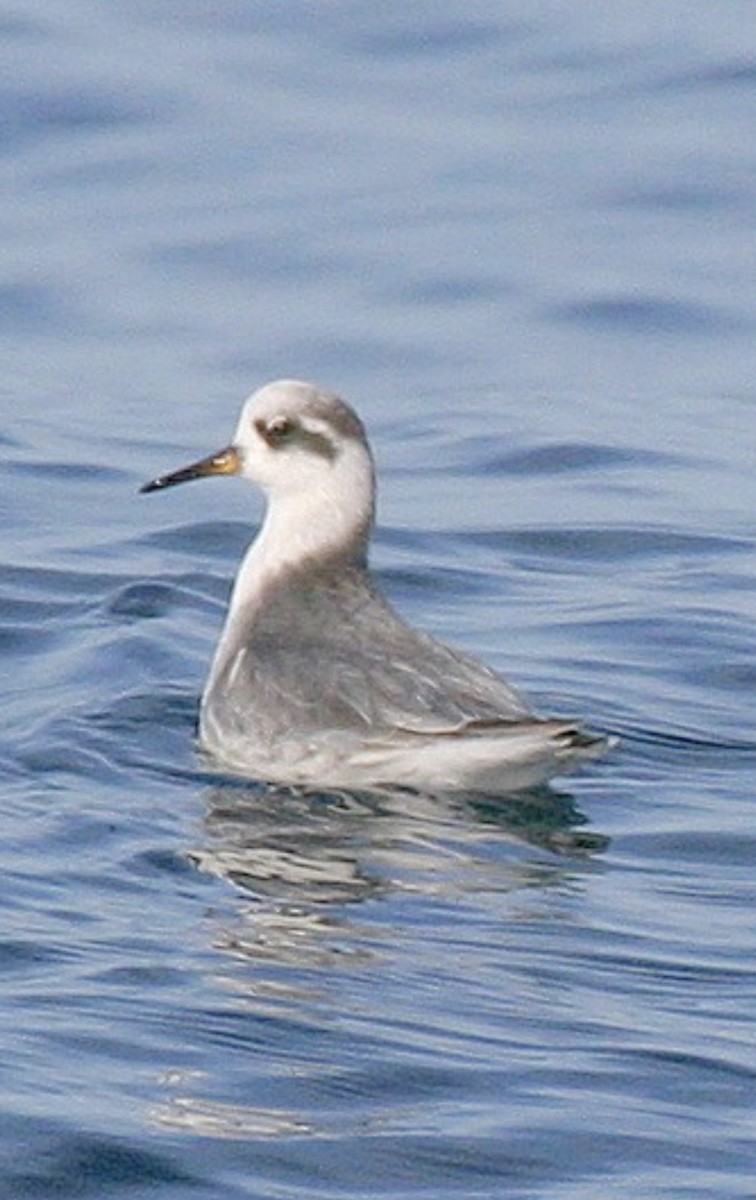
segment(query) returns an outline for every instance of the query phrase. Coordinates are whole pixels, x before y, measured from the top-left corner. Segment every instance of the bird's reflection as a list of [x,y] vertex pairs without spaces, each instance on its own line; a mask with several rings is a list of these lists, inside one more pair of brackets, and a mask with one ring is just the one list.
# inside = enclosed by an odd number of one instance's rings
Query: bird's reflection
[[[504,798],[473,794],[431,797],[400,791],[376,793],[318,792],[271,786],[225,783],[209,790],[205,821],[206,843],[191,855],[198,867],[223,877],[256,898],[319,908],[369,899],[384,892],[404,889],[455,892],[483,889],[510,890],[525,886],[544,885],[570,871],[578,859],[601,853],[609,839],[582,828],[586,820],[570,794],[549,787]],[[549,856],[522,856],[523,845],[549,852]]]
[[228,783],[210,789],[205,817],[205,842],[190,855],[197,866],[231,882],[247,898],[214,934],[215,947],[226,951],[237,964],[270,964],[267,972],[256,971],[252,977],[231,972],[224,981],[260,1008],[291,1002],[298,1007],[306,994],[315,1003],[321,984],[316,970],[329,964],[341,967],[379,960],[396,938],[392,916],[369,902],[409,893],[429,901],[482,905],[485,893],[513,897],[508,908],[516,920],[518,908],[532,920],[535,895],[542,895],[580,873],[581,865],[605,849],[609,839],[581,828],[586,822],[571,796],[549,788],[505,798],[478,795],[428,796],[411,793],[304,792],[282,787]]
[[[227,781],[209,789],[201,842],[191,855],[197,866],[233,884],[239,902],[212,911],[211,938],[217,952],[211,982],[226,998],[212,1019],[222,1022],[225,1011],[248,1014],[251,1043],[257,1047],[260,1029],[284,1039],[268,1063],[275,1076],[276,1053],[284,1055],[287,1075],[324,1073],[329,1096],[341,1078],[348,1092],[349,1069],[333,1064],[343,1040],[385,1037],[389,1047],[395,1035],[385,1007],[399,963],[429,953],[440,988],[455,986],[456,972],[474,968],[476,949],[471,927],[489,931],[505,929],[507,921],[536,922],[558,905],[609,840],[584,828],[585,820],[571,796],[549,789],[505,798],[476,795],[429,797],[408,793],[307,792]],[[194,1079],[181,1074],[166,1076],[164,1100],[152,1113],[159,1124],[205,1136],[262,1138],[332,1133],[328,1113],[301,1106],[297,1098],[263,1107],[229,1104],[222,1078]],[[337,1107],[339,1131],[349,1117]]]

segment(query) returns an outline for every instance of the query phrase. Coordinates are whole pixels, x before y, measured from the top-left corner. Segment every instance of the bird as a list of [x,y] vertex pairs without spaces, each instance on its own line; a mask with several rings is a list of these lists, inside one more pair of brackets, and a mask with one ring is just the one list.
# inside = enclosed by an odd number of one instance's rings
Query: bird
[[283,379],[258,389],[245,401],[232,442],[219,452],[146,483],[139,491],[153,492],[212,475],[238,475],[260,488],[267,498],[264,518],[240,565],[200,703],[198,747],[226,771],[272,784],[358,790],[407,789],[425,793],[454,792],[498,793],[528,789],[603,753],[609,739],[584,729],[578,721],[539,717],[516,689],[490,667],[409,624],[382,593],[368,567],[368,550],[375,519],[376,471],[365,427],[353,408],[335,394],[307,382]]

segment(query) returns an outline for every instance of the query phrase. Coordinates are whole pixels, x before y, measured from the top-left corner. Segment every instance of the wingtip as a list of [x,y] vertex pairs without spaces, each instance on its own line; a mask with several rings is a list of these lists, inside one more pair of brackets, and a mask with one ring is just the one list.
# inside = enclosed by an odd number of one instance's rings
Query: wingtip
[[599,757],[614,749],[618,743],[618,737],[590,731],[576,724],[563,725],[555,731],[554,737],[559,745],[560,753],[583,758],[591,759]]

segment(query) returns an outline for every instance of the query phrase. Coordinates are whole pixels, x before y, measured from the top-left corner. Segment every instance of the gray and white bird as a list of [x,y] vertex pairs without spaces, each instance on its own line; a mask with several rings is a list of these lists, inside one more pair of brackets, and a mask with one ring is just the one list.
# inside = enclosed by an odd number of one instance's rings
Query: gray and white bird
[[232,444],[218,453],[148,483],[140,490],[148,492],[209,475],[238,474],[263,489],[268,501],[263,525],[244,557],[233,588],[226,620],[201,700],[199,743],[222,766],[255,779],[289,784],[364,789],[400,786],[427,792],[471,790],[495,793],[530,787],[600,754],[608,741],[584,731],[573,721],[538,718],[512,686],[485,665],[407,624],[383,596],[368,572],[367,556],[375,509],[375,469],[365,430],[356,413],[336,395],[304,382],[285,380],[267,385],[246,400]]

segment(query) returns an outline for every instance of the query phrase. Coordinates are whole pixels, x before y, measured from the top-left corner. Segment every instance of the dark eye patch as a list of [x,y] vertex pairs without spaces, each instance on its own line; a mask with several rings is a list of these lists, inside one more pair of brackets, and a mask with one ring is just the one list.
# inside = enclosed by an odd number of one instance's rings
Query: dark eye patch
[[260,435],[271,448],[276,448],[291,439],[297,430],[297,425],[293,420],[285,416],[278,416],[267,421],[260,419],[255,422],[255,427]]
[[296,435],[299,444],[331,462],[337,458],[336,446],[327,436],[301,425],[292,418],[281,415],[266,421],[260,418],[254,422],[256,430],[271,449],[277,449],[289,443]]

